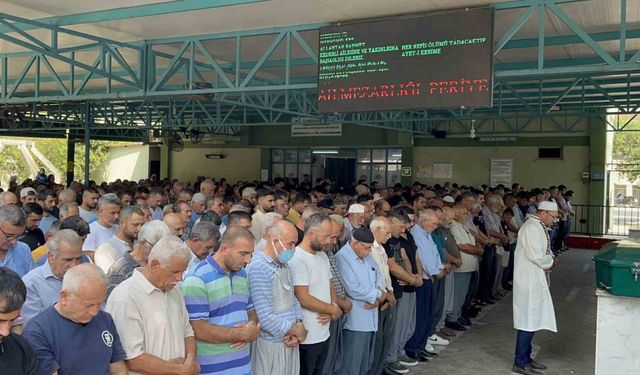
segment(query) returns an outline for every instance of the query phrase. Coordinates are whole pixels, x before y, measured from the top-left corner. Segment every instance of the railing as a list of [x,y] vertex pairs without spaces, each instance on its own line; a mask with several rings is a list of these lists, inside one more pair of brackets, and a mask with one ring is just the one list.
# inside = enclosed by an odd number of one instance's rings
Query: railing
[[625,206],[627,205],[611,206],[581,205],[572,205],[576,215],[571,220],[571,233],[587,235],[598,235],[627,236],[630,228],[640,227],[640,206]]

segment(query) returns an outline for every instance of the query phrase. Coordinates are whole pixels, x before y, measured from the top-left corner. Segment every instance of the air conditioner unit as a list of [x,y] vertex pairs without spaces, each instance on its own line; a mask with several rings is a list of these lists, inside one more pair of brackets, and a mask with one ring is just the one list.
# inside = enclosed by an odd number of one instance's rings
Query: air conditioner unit
[[220,153],[219,154],[213,153],[209,153],[211,154],[207,154],[204,156],[208,159],[224,159],[224,154]]

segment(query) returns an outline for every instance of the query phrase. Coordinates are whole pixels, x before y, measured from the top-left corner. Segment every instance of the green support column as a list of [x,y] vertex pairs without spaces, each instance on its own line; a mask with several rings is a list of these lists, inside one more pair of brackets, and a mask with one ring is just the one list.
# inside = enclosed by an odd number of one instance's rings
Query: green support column
[[89,187],[90,175],[90,152],[91,146],[90,141],[91,105],[88,101],[85,104],[85,112],[84,143],[85,147],[84,164],[84,183],[85,187]]
[[[260,161],[260,168],[269,170],[269,178],[271,178],[271,149],[269,148],[261,148]],[[257,176],[257,179],[260,180],[262,176]]]
[[607,146],[606,125],[604,119],[592,117],[590,127],[590,173],[591,179],[590,183],[589,204],[601,206],[606,203],[606,150]]
[[402,147],[402,167],[404,171],[407,168],[411,168],[411,176],[401,176],[401,184],[404,186],[408,186],[412,185],[415,180],[415,169],[413,165],[413,154],[414,150],[413,146],[409,147]]
[[606,186],[607,182],[606,162],[607,146],[606,123],[604,119],[592,117],[590,125],[590,175],[589,198],[588,202],[590,206],[588,218],[589,233],[606,233],[608,218],[608,210],[601,207],[606,205]]
[[411,185],[415,180],[415,169],[413,165],[414,161],[413,155],[414,151],[414,143],[413,134],[408,132],[397,132],[397,144],[401,146],[402,150],[402,166],[403,170],[410,169],[411,175],[409,176],[401,176],[401,184],[407,186]]
[[75,163],[75,142],[71,134],[70,130],[66,131],[67,148],[67,152],[66,175],[66,186],[69,187],[72,181],[73,182],[75,177],[74,173]]
[[171,178],[171,169],[170,165],[171,159],[171,151],[167,145],[164,144],[160,146],[160,174],[159,178],[162,179],[167,178]]

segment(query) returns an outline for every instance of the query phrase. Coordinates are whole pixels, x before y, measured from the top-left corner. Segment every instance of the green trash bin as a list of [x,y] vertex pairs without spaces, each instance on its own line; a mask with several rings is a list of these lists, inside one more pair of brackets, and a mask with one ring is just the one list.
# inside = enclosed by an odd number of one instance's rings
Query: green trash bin
[[640,297],[640,242],[624,240],[607,244],[599,254],[593,257],[596,264],[596,286],[605,290],[614,295],[621,296]]

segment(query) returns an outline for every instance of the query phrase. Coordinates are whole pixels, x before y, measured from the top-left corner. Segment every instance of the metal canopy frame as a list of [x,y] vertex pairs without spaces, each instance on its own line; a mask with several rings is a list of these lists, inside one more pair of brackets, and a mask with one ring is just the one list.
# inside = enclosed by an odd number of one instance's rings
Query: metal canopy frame
[[[90,130],[92,136],[149,141],[152,129],[193,129],[215,135],[237,135],[243,126],[287,125],[303,119],[320,123],[341,122],[422,134],[442,129],[451,134],[468,134],[472,127],[477,134],[547,133],[572,133],[588,131],[591,120],[612,111],[622,114],[634,114],[640,106],[640,50],[630,55],[626,48],[627,40],[640,38],[640,29],[627,28],[627,0],[618,0],[621,16],[617,31],[589,33],[573,20],[561,5],[575,0],[518,0],[494,5],[497,18],[504,11],[519,9],[520,16],[495,43],[494,56],[498,59],[503,51],[536,48],[536,60],[494,64],[494,108],[470,110],[389,111],[318,116],[316,109],[317,71],[318,56],[310,41],[317,39],[319,24],[282,27],[257,30],[129,42],[105,39],[60,26],[127,18],[126,12],[112,10],[44,19],[34,21],[0,13],[0,39],[19,47],[21,51],[0,53],[0,131],[51,134],[64,129]],[[567,44],[581,44],[590,47],[591,55],[572,59],[554,60],[545,58],[546,48]],[[573,34],[548,36],[543,32],[547,12],[563,22]],[[207,8],[201,0],[189,0],[174,8],[151,6],[150,15]],[[516,34],[537,13],[537,38],[515,39]],[[612,56],[597,43],[617,40],[620,50]],[[213,3],[210,7],[254,2],[250,0],[231,0]],[[72,37],[78,42],[72,46],[63,46],[61,37]],[[247,46],[255,43],[267,47],[262,51],[247,51]],[[141,9],[133,6],[129,18],[142,16]],[[33,31],[49,35],[46,41],[33,35]],[[626,127],[609,125],[609,130],[623,131]]]

